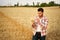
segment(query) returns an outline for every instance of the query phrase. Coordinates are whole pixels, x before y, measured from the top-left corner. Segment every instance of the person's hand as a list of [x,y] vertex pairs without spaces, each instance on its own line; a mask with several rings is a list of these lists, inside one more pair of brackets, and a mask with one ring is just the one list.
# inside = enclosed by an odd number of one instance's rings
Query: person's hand
[[35,30],[36,28],[36,24],[34,23],[33,22],[32,26]]

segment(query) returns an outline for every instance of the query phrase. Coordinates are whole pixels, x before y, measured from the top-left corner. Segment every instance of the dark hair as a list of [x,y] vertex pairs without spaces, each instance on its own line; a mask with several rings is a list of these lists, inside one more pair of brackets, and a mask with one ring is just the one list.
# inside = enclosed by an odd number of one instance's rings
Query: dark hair
[[38,11],[44,12],[44,9],[42,8],[38,8]]

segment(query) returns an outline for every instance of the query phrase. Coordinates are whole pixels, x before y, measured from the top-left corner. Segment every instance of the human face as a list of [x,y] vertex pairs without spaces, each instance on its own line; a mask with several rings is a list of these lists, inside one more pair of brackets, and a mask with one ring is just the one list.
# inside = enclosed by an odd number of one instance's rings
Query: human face
[[38,12],[38,16],[41,17],[43,16],[43,12],[39,11]]

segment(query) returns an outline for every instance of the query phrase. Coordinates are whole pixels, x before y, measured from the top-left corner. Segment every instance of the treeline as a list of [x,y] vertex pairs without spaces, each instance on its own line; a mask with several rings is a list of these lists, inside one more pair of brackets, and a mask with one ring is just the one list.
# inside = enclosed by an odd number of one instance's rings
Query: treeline
[[[60,6],[60,4],[56,4],[54,1],[50,1],[47,5],[47,3],[41,3],[40,5],[40,2],[37,2],[36,6],[34,2],[32,4],[34,5],[29,5],[28,3],[25,5],[20,5],[20,6],[27,7],[45,7],[56,6]],[[13,6],[19,6],[19,5],[19,3],[18,3]]]
[[43,3],[37,2],[37,3],[36,5],[33,1],[32,5],[29,5],[28,3],[25,5],[19,5],[18,1],[15,5],[14,3],[14,6],[3,6],[6,7],[46,7],[55,6],[59,6],[60,8],[60,4],[57,4],[53,1],[48,2],[50,3]]

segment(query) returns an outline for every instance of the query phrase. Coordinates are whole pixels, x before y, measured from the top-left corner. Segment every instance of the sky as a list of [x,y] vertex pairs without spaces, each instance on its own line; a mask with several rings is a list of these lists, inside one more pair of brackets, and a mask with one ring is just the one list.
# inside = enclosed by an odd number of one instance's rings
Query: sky
[[0,6],[9,5],[13,5],[17,3],[18,1],[20,5],[24,5],[28,3],[29,5],[33,5],[32,4],[33,1],[36,5],[37,2],[44,3],[46,2],[47,3],[51,1],[55,1],[53,2],[60,4],[60,0],[0,0]]

